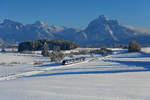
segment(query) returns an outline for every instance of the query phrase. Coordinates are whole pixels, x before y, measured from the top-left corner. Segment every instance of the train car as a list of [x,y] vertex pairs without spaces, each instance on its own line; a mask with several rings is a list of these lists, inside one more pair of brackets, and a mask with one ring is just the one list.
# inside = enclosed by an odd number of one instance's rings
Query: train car
[[70,64],[77,63],[84,61],[85,61],[85,57],[78,57],[80,58],[76,58],[64,60],[62,61],[62,65],[66,65]]

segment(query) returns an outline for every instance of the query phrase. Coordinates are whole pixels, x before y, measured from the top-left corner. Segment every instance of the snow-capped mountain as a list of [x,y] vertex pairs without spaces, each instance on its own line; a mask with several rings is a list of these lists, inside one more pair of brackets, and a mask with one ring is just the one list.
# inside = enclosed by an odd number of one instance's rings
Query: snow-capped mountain
[[83,30],[71,28],[61,27],[59,27],[47,25],[40,21],[36,21],[35,23],[31,24],[26,24],[26,25],[19,22],[14,21],[7,19],[3,20],[5,21],[0,22],[0,38],[4,41],[9,43],[20,42],[29,40],[33,40],[49,38],[58,38],[76,42],[81,46],[111,46],[115,44],[121,44],[125,45],[129,43],[129,41],[134,40],[132,39],[137,40],[143,45],[150,45],[150,39],[149,41],[150,35],[150,34],[138,34],[141,33],[145,33],[145,31],[143,32],[131,27],[120,25],[120,23],[116,20],[109,19],[103,15],[100,16],[89,23],[87,27]]
[[88,26],[84,31],[86,33],[87,37],[86,41],[93,43],[91,44],[92,46],[94,41],[95,43],[95,45],[104,45],[102,44],[107,45],[111,45],[116,43],[125,44],[130,41],[132,37],[135,37],[135,31],[134,31],[123,26],[119,24],[120,23],[116,20],[111,20],[107,18],[103,15],[100,16],[96,19],[90,22]]
[[143,46],[149,46],[150,44],[150,39],[149,41],[150,35],[150,34],[146,34],[146,32],[140,31],[124,26],[119,23],[119,21],[115,20],[109,19],[103,15],[100,16],[92,21],[88,24],[87,28],[86,28],[81,32],[84,32],[84,34],[81,34],[85,37],[80,41],[76,41],[81,45],[94,47],[92,46],[112,46],[117,44],[118,45],[126,45],[132,40],[136,40],[140,42]]
[[35,23],[31,24],[24,25],[24,24],[17,22],[7,19],[5,20],[1,23],[0,24],[0,36],[4,41],[9,42],[20,42],[30,40],[35,40],[43,38],[54,38],[55,33],[59,32],[60,31],[64,29],[62,28],[58,28],[54,26],[49,26],[43,23],[44,22],[36,21]]
[[73,28],[59,27],[51,26],[47,25],[40,21],[36,21],[35,23],[31,24],[27,24],[25,25],[21,23],[7,19],[5,20],[4,21],[0,23],[0,37],[5,41],[11,43],[16,42],[20,42],[29,40],[33,40],[49,38],[59,38],[72,41],[78,40],[76,38],[77,36],[80,37],[81,30],[78,30]]

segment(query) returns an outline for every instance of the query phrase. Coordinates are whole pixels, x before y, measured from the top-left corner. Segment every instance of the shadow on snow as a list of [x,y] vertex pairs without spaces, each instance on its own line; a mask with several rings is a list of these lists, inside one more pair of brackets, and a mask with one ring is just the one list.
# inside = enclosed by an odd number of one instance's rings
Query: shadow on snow
[[[54,73],[53,71],[49,73],[43,73],[35,75],[29,76],[27,77],[39,77],[50,76],[65,75],[70,75],[85,74],[107,74],[118,73],[133,72],[137,72],[150,71],[150,62],[135,61],[110,61],[112,62],[116,62],[122,64],[128,65],[129,67],[132,66],[140,67],[144,67],[144,69],[127,69],[123,70],[125,69],[119,70],[109,70],[105,71],[107,70],[103,71],[99,71],[101,70],[95,71],[80,71],[66,72],[58,72]],[[93,70],[95,68],[94,66]],[[100,66],[99,68],[101,68]],[[102,68],[104,68],[103,66]]]
[[[133,55],[132,56],[127,56],[125,55],[125,56],[114,57],[114,58],[149,58],[150,57],[150,54],[149,53],[141,52],[138,53],[138,52],[134,52],[137,53],[138,55],[134,55],[134,56]],[[124,53],[124,54],[130,54],[129,52]],[[123,53],[122,54],[123,54]],[[131,54],[132,54],[132,53]]]
[[[107,68],[103,66],[104,67],[97,67],[89,68],[85,68],[86,69],[95,69],[95,68],[99,70],[95,71],[75,71],[75,70],[72,72],[53,72],[53,71],[49,73],[43,73],[30,76],[26,76],[29,77],[39,77],[50,76],[65,75],[69,75],[84,74],[105,74],[118,73],[133,72],[137,72],[150,71],[150,61],[125,61],[109,60],[104,61],[107,62],[114,62],[119,63],[125,65],[129,66],[128,67],[132,66],[137,67],[143,67],[143,69],[130,69],[114,70],[108,70],[100,71],[100,69],[98,68]],[[45,67],[56,66],[60,67],[58,66],[62,64],[60,63],[53,63],[55,64],[50,64],[39,66],[40,67]],[[69,68],[65,69],[59,69],[63,71],[64,70],[79,69],[84,69],[84,68]],[[150,56],[144,53],[139,53],[142,55],[139,57],[150,57]]]
[[114,62],[126,65],[130,67],[130,66],[143,67],[147,69],[148,70],[150,70],[150,61],[124,61],[110,60],[106,60],[106,62]]
[[62,65],[63,64],[59,62],[57,63],[48,64],[37,66],[35,67],[53,67],[58,66],[58,67]]
[[29,76],[26,77],[40,77],[49,76],[53,76],[66,75],[75,75],[80,74],[78,75],[85,74],[106,74],[119,73],[132,72],[137,72],[148,71],[150,70],[141,69],[143,70],[138,69],[136,70],[120,70],[106,71],[86,71],[72,72],[65,72],[51,73],[43,73],[35,75]]

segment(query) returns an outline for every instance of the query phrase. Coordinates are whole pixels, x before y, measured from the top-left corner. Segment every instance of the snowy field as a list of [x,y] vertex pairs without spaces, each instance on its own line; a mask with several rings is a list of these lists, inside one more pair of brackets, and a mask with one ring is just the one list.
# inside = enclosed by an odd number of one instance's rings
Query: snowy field
[[119,49],[113,49],[113,54],[104,57],[97,55],[93,58],[89,58],[85,62],[69,65],[62,65],[59,63],[50,63],[49,57],[43,57],[39,55],[28,54],[8,53],[4,54],[0,52],[0,100],[150,100],[150,77],[149,79],[150,73],[150,48],[143,48],[141,53],[128,53],[127,50]]

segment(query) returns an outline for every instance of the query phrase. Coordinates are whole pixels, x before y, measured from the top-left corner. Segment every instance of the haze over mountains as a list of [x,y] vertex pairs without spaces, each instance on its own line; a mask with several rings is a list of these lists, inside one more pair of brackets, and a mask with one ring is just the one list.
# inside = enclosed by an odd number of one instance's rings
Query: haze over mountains
[[120,25],[118,21],[116,20],[111,20],[107,18],[103,15],[102,15],[90,22],[86,28],[82,30],[72,28],[60,27],[53,26],[47,25],[40,21],[36,21],[35,23],[31,24],[25,24],[7,19],[3,20],[5,21],[0,22],[0,39],[1,43],[3,41],[9,43],[18,43],[24,41],[41,39],[50,38],[58,38],[76,42],[81,46],[111,46],[115,44],[127,45],[131,40],[137,40],[144,46],[150,46],[150,39],[149,41],[150,35],[150,31],[145,29],[126,26]]

